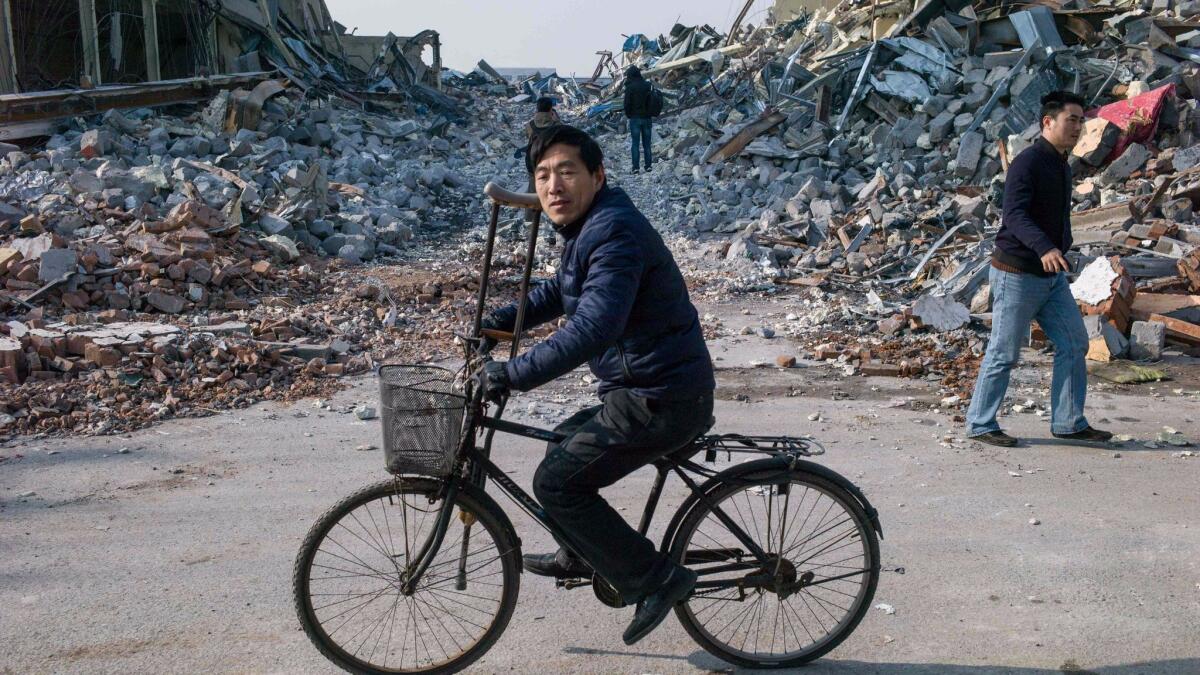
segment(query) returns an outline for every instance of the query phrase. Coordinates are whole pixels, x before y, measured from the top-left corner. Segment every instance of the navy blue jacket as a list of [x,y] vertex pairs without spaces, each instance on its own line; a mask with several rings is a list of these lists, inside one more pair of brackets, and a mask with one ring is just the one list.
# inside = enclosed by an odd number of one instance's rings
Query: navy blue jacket
[[996,236],[994,259],[1030,273],[1045,275],[1039,258],[1057,247],[1064,255],[1071,247],[1073,243],[1070,224],[1072,180],[1071,170],[1064,156],[1040,136],[1032,145],[1021,152],[1009,166],[1005,182],[1002,224]]
[[[563,249],[556,276],[539,284],[529,295],[525,318],[526,329],[566,315],[568,322],[548,338],[506,364],[513,389],[530,390],[567,373],[587,361],[591,371],[600,381],[600,394],[626,387],[639,396],[655,399],[677,399],[713,391],[715,387],[713,368],[697,315],[680,271],[661,237],[622,190],[605,186],[598,193],[589,211],[580,221],[562,228]],[[502,327],[512,330],[517,306],[511,305],[495,313]]]

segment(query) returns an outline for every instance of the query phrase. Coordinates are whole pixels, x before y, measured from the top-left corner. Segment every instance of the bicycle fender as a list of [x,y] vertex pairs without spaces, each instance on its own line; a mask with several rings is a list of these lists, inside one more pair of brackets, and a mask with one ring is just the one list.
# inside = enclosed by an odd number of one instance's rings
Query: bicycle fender
[[[859,502],[878,536],[882,539],[883,535],[877,511],[858,487],[840,474],[827,467],[813,462],[785,457],[772,457],[766,459],[750,461],[721,471],[700,486],[700,493],[706,495],[711,494],[717,487],[738,481],[752,478],[757,480],[777,474],[781,476],[793,473],[806,472],[822,478],[845,490]],[[661,551],[668,552],[682,522],[700,502],[700,494],[692,493],[675,513],[665,530],[661,545]]]
[[793,464],[793,469],[814,474],[827,480],[844,489],[858,500],[877,535],[883,540],[883,534],[877,511],[870,503],[860,488],[842,475],[823,465],[805,460],[796,460]]

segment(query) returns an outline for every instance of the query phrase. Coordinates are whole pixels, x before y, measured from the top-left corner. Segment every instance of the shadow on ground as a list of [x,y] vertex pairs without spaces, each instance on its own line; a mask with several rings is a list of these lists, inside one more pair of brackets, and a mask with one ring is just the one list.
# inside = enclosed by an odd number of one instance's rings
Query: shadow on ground
[[[1187,658],[1087,668],[1079,666],[1074,660],[1067,660],[1057,668],[1040,668],[1013,666],[969,665],[926,663],[870,663],[861,661],[822,659],[800,668],[773,670],[768,672],[813,675],[852,673],[859,675],[1049,675],[1063,673],[1079,673],[1083,675],[1161,675],[1182,674],[1193,675],[1200,672],[1200,659]],[[624,651],[569,647],[564,649],[566,653],[606,656],[632,656],[661,660],[665,664],[669,662],[683,662],[709,673],[764,673],[762,669],[749,669],[733,666],[700,650],[687,656],[646,653],[631,649]]]

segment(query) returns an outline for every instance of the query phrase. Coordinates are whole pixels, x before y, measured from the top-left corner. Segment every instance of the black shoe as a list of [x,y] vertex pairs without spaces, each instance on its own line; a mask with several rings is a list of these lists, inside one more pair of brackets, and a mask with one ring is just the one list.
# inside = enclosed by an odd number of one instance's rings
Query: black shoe
[[1100,443],[1109,441],[1114,435],[1110,432],[1104,431],[1093,428],[1089,426],[1080,431],[1068,434],[1064,434],[1052,433],[1053,436],[1060,439]]
[[634,618],[623,634],[623,640],[626,645],[632,645],[650,633],[664,620],[671,609],[677,604],[687,598],[695,586],[697,575],[694,571],[680,567],[676,567],[663,585],[656,591],[638,603]]
[[572,578],[590,578],[594,573],[591,567],[581,560],[561,548],[557,553],[537,554],[527,554],[523,556],[523,566],[525,570],[533,574],[563,579]]
[[997,430],[974,436],[969,437],[969,440],[975,440],[1001,447],[1014,447],[1018,444],[1018,440],[1001,431]]
[[635,167],[632,171],[632,175],[638,175],[639,171]]

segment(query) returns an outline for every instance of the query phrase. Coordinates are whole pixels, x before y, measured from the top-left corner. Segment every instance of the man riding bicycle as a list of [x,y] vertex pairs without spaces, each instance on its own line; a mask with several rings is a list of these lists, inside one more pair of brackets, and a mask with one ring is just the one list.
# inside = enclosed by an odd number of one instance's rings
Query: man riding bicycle
[[[634,530],[599,494],[599,490],[691,441],[710,426],[715,382],[711,360],[682,276],[664,241],[623,190],[607,185],[601,148],[586,132],[563,124],[546,130],[534,137],[529,150],[536,191],[542,207],[564,244],[556,276],[529,293],[524,323],[529,328],[565,315],[568,321],[550,337],[509,362],[495,361],[486,364],[485,386],[490,398],[497,399],[511,389],[528,391],[568,373],[585,362],[600,381],[599,394],[603,404],[580,411],[555,428],[568,437],[560,443],[551,443],[535,474],[532,487],[550,519],[561,529],[566,540],[556,553],[524,556],[524,567],[531,573],[559,578],[591,577],[593,570],[614,587],[626,603],[637,603],[635,616],[623,636],[626,645],[638,641],[660,624],[672,607],[690,594],[697,574],[665,558],[648,539]],[[485,317],[484,328],[512,332],[518,308],[512,304]]]

